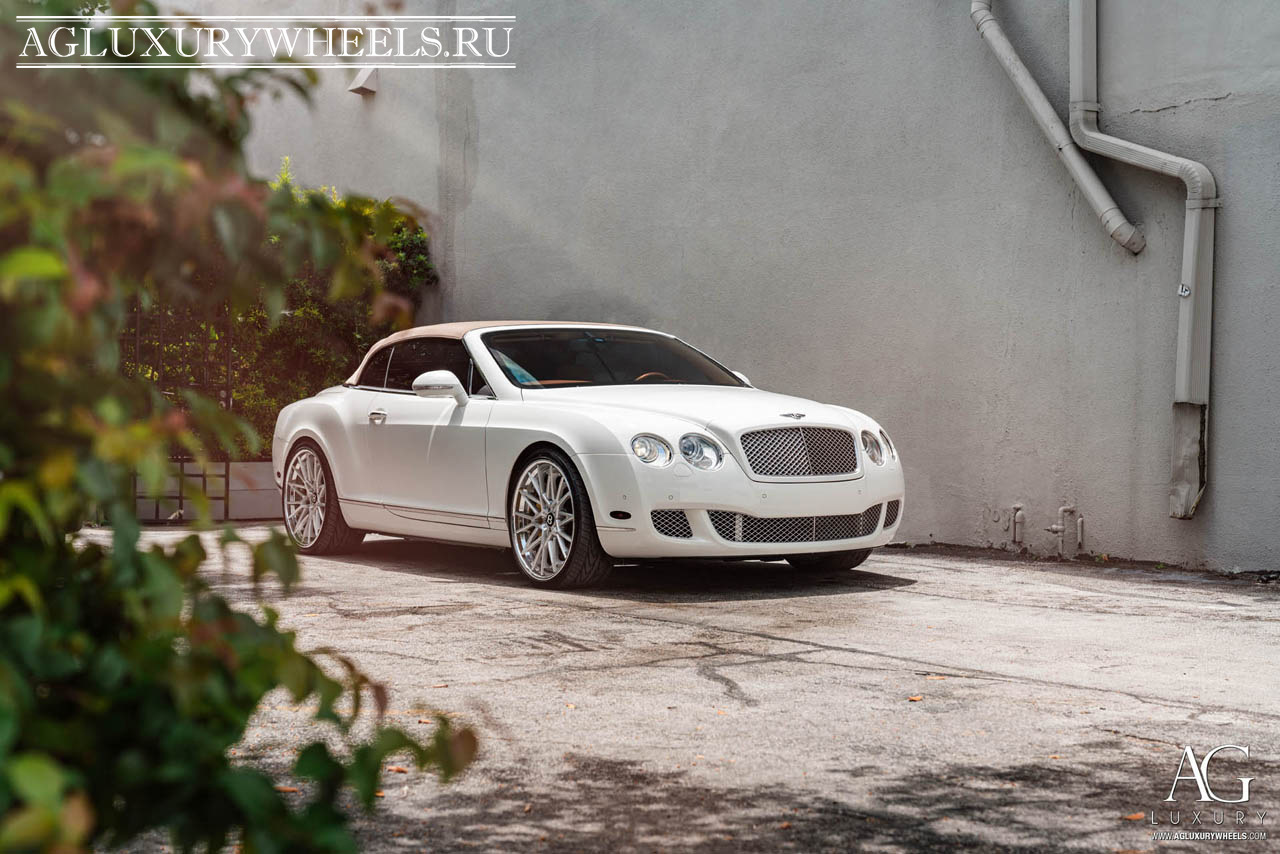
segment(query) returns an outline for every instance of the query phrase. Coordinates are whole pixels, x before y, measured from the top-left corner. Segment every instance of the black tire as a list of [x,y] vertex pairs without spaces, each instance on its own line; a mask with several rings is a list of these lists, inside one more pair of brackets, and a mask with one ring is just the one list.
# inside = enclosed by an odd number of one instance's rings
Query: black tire
[[872,553],[872,548],[837,552],[797,555],[787,557],[787,562],[798,571],[806,573],[823,573],[847,570],[855,568],[862,564]]
[[[362,543],[366,532],[349,527],[343,518],[332,473],[324,454],[316,443],[309,439],[302,439],[295,444],[286,458],[284,485],[281,491],[282,509],[285,530],[299,553],[311,555],[338,554],[352,551]],[[292,528],[286,499],[289,489],[289,476],[295,459],[305,451],[313,455],[318,461],[325,488],[323,521],[318,536],[304,545],[309,536],[301,536]]]
[[[583,481],[575,466],[565,454],[554,448],[547,447],[538,449],[521,458],[514,467],[510,481],[506,511],[513,561],[528,581],[536,587],[552,589],[564,589],[590,587],[603,582],[613,568],[613,560],[603,549],[600,543],[589,498]],[[560,569],[551,577],[539,577],[531,573],[520,556],[521,546],[517,539],[517,523],[515,517],[519,485],[524,474],[540,462],[549,462],[559,469],[567,482],[572,503],[573,535],[567,558]]]

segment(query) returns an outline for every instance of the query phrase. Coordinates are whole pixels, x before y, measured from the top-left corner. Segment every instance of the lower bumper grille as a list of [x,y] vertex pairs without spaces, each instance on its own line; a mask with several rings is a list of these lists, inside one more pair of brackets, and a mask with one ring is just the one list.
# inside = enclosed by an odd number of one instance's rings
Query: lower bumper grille
[[900,511],[900,500],[894,500],[888,501],[885,514],[884,527],[887,528],[892,526],[897,522]]
[[857,538],[872,535],[879,526],[882,505],[878,504],[859,514],[765,518],[725,511],[707,511],[713,526],[720,537],[731,542],[771,543],[814,542]]
[[674,538],[692,538],[692,532],[685,510],[673,509],[651,511],[651,520],[657,533]]

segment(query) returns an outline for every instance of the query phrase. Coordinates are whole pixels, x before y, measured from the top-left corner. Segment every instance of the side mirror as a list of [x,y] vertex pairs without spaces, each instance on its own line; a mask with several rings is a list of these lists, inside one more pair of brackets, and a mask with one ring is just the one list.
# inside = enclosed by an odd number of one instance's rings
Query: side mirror
[[737,371],[731,371],[734,375],[746,385],[750,387],[752,385],[750,381],[746,375],[741,372]]
[[469,402],[469,397],[458,378],[453,372],[446,370],[437,370],[423,373],[413,381],[412,386],[414,393],[422,397],[431,398],[452,397],[458,406],[464,406]]

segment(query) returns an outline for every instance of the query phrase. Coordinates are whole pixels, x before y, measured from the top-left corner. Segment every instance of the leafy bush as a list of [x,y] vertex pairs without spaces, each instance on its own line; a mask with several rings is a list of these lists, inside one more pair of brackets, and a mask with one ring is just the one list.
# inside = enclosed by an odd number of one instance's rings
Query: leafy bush
[[[169,304],[153,306],[142,315],[143,333],[136,364],[129,358],[125,369],[149,376],[163,376],[166,390],[208,384],[216,393],[229,377],[234,409],[260,437],[270,437],[279,410],[289,403],[346,380],[372,344],[416,316],[426,289],[438,282],[426,231],[406,223],[394,227],[376,264],[382,282],[365,284],[356,295],[335,295],[330,277],[307,266],[284,286],[283,310],[273,311],[267,303],[273,292],[228,319],[224,311],[211,316]],[[308,193],[297,186],[288,156],[270,187],[291,190],[302,204]],[[235,459],[269,458],[269,445],[255,453],[243,440],[231,451]],[[326,186],[314,190],[340,207],[353,203]],[[232,354],[227,365],[224,337],[229,329]]]
[[[170,69],[9,71],[0,76],[0,686],[0,850],[70,851],[123,842],[150,828],[166,827],[181,850],[239,843],[246,852],[354,851],[337,798],[347,784],[369,805],[384,756],[400,750],[449,777],[474,753],[474,736],[440,719],[429,744],[380,723],[386,693],[338,657],[334,678],[263,605],[260,616],[236,611],[200,579],[207,548],[194,534],[168,548],[140,546],[130,477],[157,493],[170,473],[168,454],[175,445],[202,459],[220,448],[259,442],[247,424],[194,393],[168,398],[144,377],[120,372],[118,340],[133,301],[252,312],[258,305],[272,318],[288,299],[289,284],[304,275],[330,283],[334,298],[357,296],[380,287],[390,244],[417,229],[411,215],[388,204],[270,186],[247,175],[242,151],[249,100],[289,90],[305,93],[310,79],[296,72],[255,70],[217,75],[195,67]],[[263,773],[227,757],[265,693],[278,688],[314,705],[316,719],[333,728],[342,750],[318,742],[303,749],[293,772],[312,781],[307,797],[283,795]],[[281,534],[247,545],[228,530],[219,541],[223,549],[251,549],[255,582],[272,575],[289,588],[299,576],[293,552]],[[15,24],[16,7],[6,2],[0,20],[0,55],[12,62],[28,24]],[[111,547],[88,544],[77,536],[82,521],[98,513],[111,524]],[[380,722],[369,741],[356,741],[351,728],[371,695]],[[37,10],[50,15],[79,12],[78,4],[56,0]],[[94,50],[109,46],[109,32],[96,31]],[[126,4],[135,15],[155,12],[148,4]]]
[[[397,321],[402,324],[413,318],[422,302],[424,291],[438,280],[431,260],[428,234],[419,226],[396,226],[388,238],[385,252],[377,262],[381,280],[382,311],[374,312],[374,288],[371,284],[354,296],[334,297],[328,278],[309,269],[286,284],[283,314],[273,318],[264,301],[237,316],[234,324],[232,370],[235,409],[262,437],[270,437],[279,410],[289,403],[346,380],[370,346],[390,332]],[[273,186],[296,188],[287,156]],[[343,200],[324,187],[318,190],[342,205]],[[241,458],[252,456],[243,445],[237,452]]]

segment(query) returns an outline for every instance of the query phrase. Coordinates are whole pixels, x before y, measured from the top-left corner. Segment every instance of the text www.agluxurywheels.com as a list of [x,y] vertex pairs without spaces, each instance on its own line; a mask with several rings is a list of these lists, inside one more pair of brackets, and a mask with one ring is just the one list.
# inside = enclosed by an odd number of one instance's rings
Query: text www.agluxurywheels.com
[[1152,834],[1152,841],[1191,841],[1214,840],[1224,841],[1231,840],[1266,840],[1268,831],[1158,831]]

